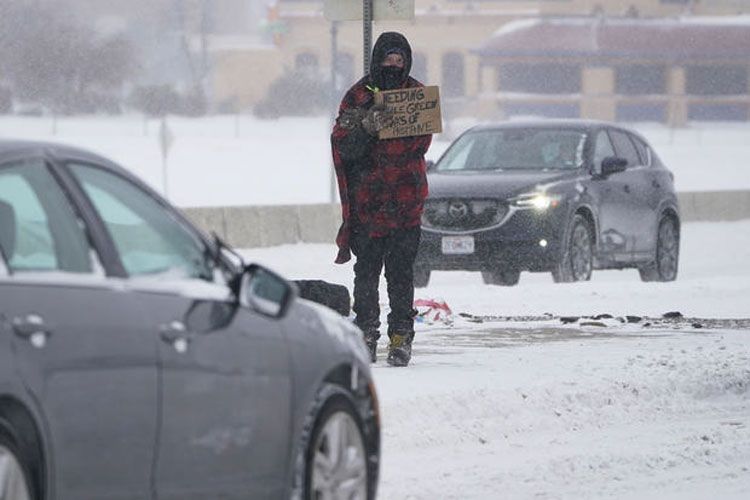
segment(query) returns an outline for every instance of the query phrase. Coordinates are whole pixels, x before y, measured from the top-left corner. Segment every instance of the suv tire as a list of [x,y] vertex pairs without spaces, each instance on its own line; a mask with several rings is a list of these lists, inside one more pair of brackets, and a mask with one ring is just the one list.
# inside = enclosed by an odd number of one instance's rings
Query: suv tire
[[576,214],[571,222],[563,244],[560,259],[552,271],[553,280],[557,283],[563,283],[590,280],[593,268],[594,241],[592,228],[588,221],[580,214]]

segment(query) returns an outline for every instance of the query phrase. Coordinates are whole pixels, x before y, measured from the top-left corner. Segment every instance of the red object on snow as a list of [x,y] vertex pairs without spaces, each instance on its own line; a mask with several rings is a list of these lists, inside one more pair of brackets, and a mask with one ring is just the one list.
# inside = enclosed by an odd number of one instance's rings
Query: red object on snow
[[452,311],[445,301],[440,301],[432,299],[418,299],[414,301],[414,306],[418,311],[418,316],[427,321],[442,321],[448,323],[452,322]]

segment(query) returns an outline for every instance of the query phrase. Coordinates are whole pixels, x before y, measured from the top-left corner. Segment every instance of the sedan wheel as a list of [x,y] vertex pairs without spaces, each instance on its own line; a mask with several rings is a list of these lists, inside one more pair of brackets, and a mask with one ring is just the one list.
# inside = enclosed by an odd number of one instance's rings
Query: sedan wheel
[[30,496],[26,476],[17,455],[12,451],[13,447],[0,436],[0,499],[25,500],[30,500]]
[[367,500],[368,480],[366,454],[362,430],[349,405],[336,403],[324,413],[314,437],[310,468],[310,483],[309,498],[317,500]]
[[563,282],[586,281],[590,279],[593,268],[593,241],[592,232],[588,222],[580,215],[575,215],[571,227],[567,241],[562,253],[560,261],[553,271],[553,278],[555,282]]
[[679,256],[679,230],[675,221],[671,218],[664,218],[660,223],[657,236],[657,246],[656,250],[655,261],[647,266],[639,268],[640,276],[643,281],[659,281],[666,282],[675,280],[678,272]]

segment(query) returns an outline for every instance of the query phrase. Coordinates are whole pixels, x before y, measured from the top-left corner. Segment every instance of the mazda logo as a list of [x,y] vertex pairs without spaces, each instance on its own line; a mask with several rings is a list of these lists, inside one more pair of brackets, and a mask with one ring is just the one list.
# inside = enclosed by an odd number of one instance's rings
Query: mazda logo
[[449,204],[448,209],[448,214],[452,217],[458,219],[466,216],[469,212],[469,208],[467,204],[461,201],[454,201]]

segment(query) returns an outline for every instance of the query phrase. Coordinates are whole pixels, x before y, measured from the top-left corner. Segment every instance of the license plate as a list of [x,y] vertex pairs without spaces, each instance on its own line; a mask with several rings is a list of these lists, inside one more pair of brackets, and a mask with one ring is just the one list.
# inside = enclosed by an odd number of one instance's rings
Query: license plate
[[442,238],[442,252],[445,254],[474,254],[475,246],[474,236],[446,236]]

